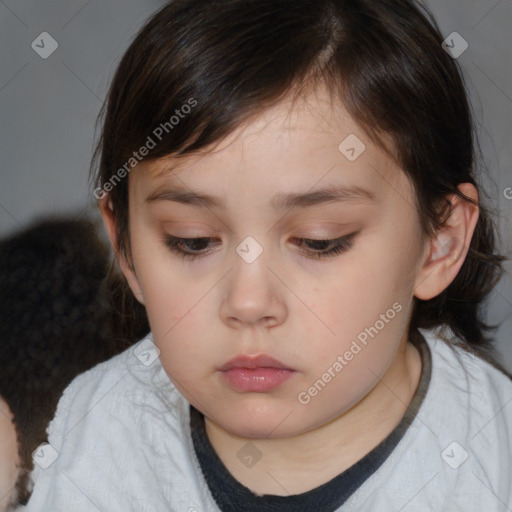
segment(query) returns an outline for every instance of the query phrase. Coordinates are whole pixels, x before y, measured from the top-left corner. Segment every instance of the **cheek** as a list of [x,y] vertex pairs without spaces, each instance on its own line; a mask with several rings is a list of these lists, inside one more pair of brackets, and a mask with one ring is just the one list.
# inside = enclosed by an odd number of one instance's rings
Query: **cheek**
[[211,305],[205,294],[204,288],[196,283],[192,286],[188,283],[180,283],[177,278],[172,285],[161,278],[151,282],[146,282],[145,297],[146,309],[154,340],[160,351],[160,358],[163,365],[166,370],[182,380],[188,380],[196,372],[211,365],[211,346],[215,351],[215,344],[217,340],[211,339],[208,328],[208,319],[213,319],[213,310],[208,309]]
[[390,219],[383,223],[382,227],[368,238],[365,248],[360,251],[355,259],[350,294],[354,303],[360,306],[367,304],[363,308],[373,317],[363,316],[368,320],[377,320],[380,314],[397,301],[405,307],[412,297],[421,248],[415,224],[401,222],[397,219]]
[[[385,257],[369,252],[355,254],[353,259],[346,259],[335,272],[331,272],[320,286],[316,284],[312,289],[303,288],[302,294],[310,299],[306,302],[312,314],[308,314],[306,327],[309,335],[320,334],[326,341],[328,345],[345,340],[353,339],[360,333],[380,320],[380,316],[389,310],[390,316],[395,317],[398,309],[404,311],[411,298],[412,280],[407,277],[404,262],[396,259],[394,254],[388,253]],[[400,304],[393,310],[393,303]]]
[[[336,336],[325,336],[312,347],[307,348],[310,354],[308,370],[300,381],[297,397],[298,403],[304,405],[312,414],[315,409],[326,421],[357,403],[377,384],[379,379],[392,364],[400,344],[404,326],[405,310],[396,311],[390,307],[388,315],[384,314],[388,324],[383,320],[366,320],[361,317],[355,318],[339,316],[339,322],[335,324]],[[371,313],[368,318],[373,317]]]
[[144,290],[143,290],[145,305],[153,335],[160,343],[172,345],[185,339],[188,341],[187,346],[193,347],[194,340],[204,338],[207,333],[205,326],[205,318],[211,319],[214,311],[207,310],[211,305],[205,294],[212,285],[186,280],[175,274],[170,275],[157,272],[153,275],[147,277],[144,281]]
[[[321,376],[329,371],[337,376],[328,382],[337,382],[331,388],[339,386],[346,397],[356,396],[375,383],[375,374],[380,375],[392,362],[407,327],[413,288],[405,270],[406,263],[399,251],[389,251],[383,257],[373,252],[359,253],[356,258],[341,265],[335,279],[326,280],[323,286],[315,286],[309,293],[311,311],[315,313],[308,316],[304,325],[306,336],[307,349],[314,367],[302,384],[309,384],[317,379],[329,380],[329,375]],[[342,359],[341,363],[337,359],[339,355]]]
[[137,242],[132,244],[132,251],[136,277],[142,293],[149,321],[155,337],[164,338],[186,314],[190,310],[194,284],[185,278],[180,270],[180,264],[173,260],[159,241],[143,235],[135,238]]
[[[10,495],[17,479],[17,470],[16,465],[18,460],[17,451],[17,446],[16,433],[14,427],[9,419],[0,410],[0,499],[8,494]],[[4,501],[7,503],[9,499],[5,498],[5,500],[0,502],[0,511]]]
[[[169,254],[166,248],[153,237],[148,237],[144,241],[142,235],[132,247],[132,251],[137,278],[141,288],[154,342],[160,350],[160,359],[164,368],[178,387],[183,386],[189,389],[194,382],[194,377],[212,366],[212,354],[208,347],[214,347],[215,340],[210,340],[206,322],[213,318],[214,312],[209,293],[217,281],[205,273],[203,277],[184,270],[183,262]],[[186,394],[187,389],[179,389]]]

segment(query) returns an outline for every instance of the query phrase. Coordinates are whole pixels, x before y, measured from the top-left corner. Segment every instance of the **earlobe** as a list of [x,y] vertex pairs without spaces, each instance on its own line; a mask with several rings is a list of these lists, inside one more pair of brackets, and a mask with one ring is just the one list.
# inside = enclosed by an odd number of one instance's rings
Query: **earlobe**
[[142,304],[144,304],[144,300],[140,285],[133,264],[127,261],[127,260],[120,250],[117,234],[117,225],[112,203],[109,195],[100,200],[99,203],[100,212],[105,226],[106,231],[120,268],[127,280],[129,285],[137,300]]
[[[422,300],[429,300],[440,294],[453,282],[460,270],[466,258],[474,231],[478,220],[479,212],[478,206],[453,194],[447,198],[452,206],[451,214],[435,236],[428,243],[425,259],[417,276],[414,291],[414,296]],[[458,186],[461,192],[478,203],[478,193],[473,184],[465,183]]]

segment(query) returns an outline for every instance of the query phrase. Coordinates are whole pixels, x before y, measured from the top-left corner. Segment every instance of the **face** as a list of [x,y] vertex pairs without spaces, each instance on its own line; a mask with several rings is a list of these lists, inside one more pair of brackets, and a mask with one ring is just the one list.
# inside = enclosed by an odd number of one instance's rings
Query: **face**
[[14,488],[17,480],[18,472],[17,466],[18,462],[17,437],[15,429],[12,420],[12,415],[10,409],[4,400],[0,396],[0,512],[6,512],[11,499],[14,494]]
[[[129,220],[134,273],[122,266],[135,294],[145,305],[164,369],[182,394],[211,421],[229,433],[248,438],[289,437],[323,426],[362,400],[392,366],[406,341],[415,283],[423,252],[412,187],[398,166],[368,138],[341,107],[333,108],[326,95],[319,92],[293,107],[285,101],[244,126],[210,151],[179,160],[161,159],[140,163],[129,176]],[[191,194],[214,196],[214,200],[194,199]]]

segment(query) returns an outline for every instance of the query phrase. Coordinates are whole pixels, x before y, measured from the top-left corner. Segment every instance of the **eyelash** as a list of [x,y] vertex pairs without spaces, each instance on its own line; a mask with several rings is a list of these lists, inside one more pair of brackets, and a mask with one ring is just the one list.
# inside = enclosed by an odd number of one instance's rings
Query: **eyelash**
[[[293,240],[298,240],[302,242],[307,242],[321,244],[331,244],[332,246],[329,250],[322,252],[310,252],[315,259],[333,257],[347,251],[352,248],[353,242],[353,238],[359,233],[352,233],[352,234],[329,240],[322,240],[302,238],[293,238]],[[170,235],[165,235],[163,241],[164,243],[171,251],[184,259],[193,260],[201,256],[209,254],[208,252],[196,253],[187,252],[180,248],[180,244],[190,242],[210,242],[216,240],[211,237],[187,238],[181,238]]]

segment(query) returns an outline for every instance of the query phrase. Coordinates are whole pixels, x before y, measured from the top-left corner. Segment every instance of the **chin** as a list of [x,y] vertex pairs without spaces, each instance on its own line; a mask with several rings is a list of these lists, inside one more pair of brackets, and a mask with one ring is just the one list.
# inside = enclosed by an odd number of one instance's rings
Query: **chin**
[[269,404],[267,399],[260,399],[254,402],[241,404],[236,404],[230,403],[226,410],[221,412],[223,421],[220,425],[224,430],[234,435],[245,438],[258,439],[267,439],[283,437],[288,437],[295,434],[289,430],[291,426],[287,420],[288,417],[293,418],[295,424],[297,418],[293,415],[294,408],[279,403]]

